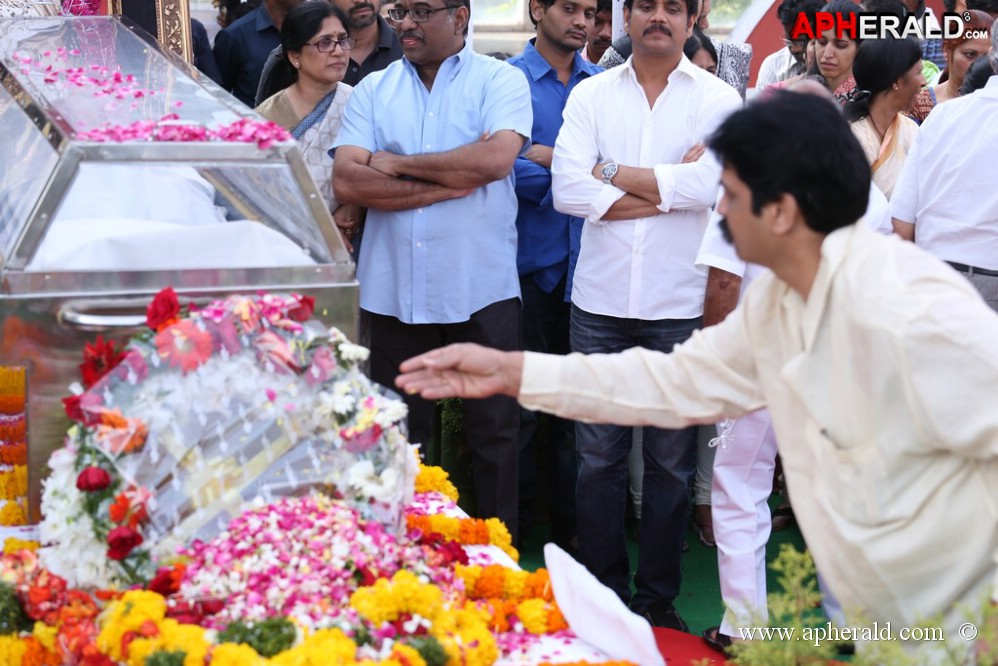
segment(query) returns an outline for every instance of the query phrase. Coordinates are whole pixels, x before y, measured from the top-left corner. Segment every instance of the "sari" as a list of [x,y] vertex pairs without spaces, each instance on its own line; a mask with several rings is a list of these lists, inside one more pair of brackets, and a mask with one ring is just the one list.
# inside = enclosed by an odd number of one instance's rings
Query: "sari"
[[256,109],[262,116],[288,129],[299,143],[305,164],[314,180],[322,197],[331,213],[339,207],[332,190],[332,178],[333,158],[328,154],[341,128],[345,107],[354,88],[342,82],[302,119],[297,116],[287,94],[287,89],[280,91],[260,104]]
[[837,86],[832,92],[833,96],[843,107],[849,99],[849,95],[856,89],[856,80],[851,72],[848,77]]
[[873,182],[889,200],[907,155],[917,135],[918,124],[900,112],[886,132],[882,141],[869,115],[850,124],[871,165],[872,177]]

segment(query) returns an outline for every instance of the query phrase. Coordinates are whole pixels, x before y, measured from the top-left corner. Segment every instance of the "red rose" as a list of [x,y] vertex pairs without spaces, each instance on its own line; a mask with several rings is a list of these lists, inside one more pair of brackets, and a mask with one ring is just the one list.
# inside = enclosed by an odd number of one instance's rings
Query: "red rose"
[[315,301],[313,297],[309,296],[300,296],[298,306],[289,310],[288,317],[293,320],[299,322],[306,322],[313,316]]
[[125,356],[124,351],[115,351],[115,343],[110,340],[106,341],[99,334],[93,344],[87,343],[84,348],[84,362],[78,366],[81,372],[84,387],[88,388],[117,366]]
[[84,421],[84,416],[80,405],[81,397],[82,396],[76,395],[61,399],[62,400],[66,414],[71,420],[83,423]]
[[149,328],[157,332],[176,321],[180,312],[180,306],[178,298],[172,287],[167,287],[157,294],[147,308],[147,318],[146,323]]
[[76,482],[76,486],[80,491],[89,492],[94,492],[103,490],[111,484],[111,478],[107,471],[99,467],[93,466],[89,466],[82,470],[79,475]]
[[135,530],[127,526],[118,526],[111,530],[107,539],[109,546],[107,553],[108,557],[113,560],[120,560],[124,559],[138,546],[143,543],[143,537]]

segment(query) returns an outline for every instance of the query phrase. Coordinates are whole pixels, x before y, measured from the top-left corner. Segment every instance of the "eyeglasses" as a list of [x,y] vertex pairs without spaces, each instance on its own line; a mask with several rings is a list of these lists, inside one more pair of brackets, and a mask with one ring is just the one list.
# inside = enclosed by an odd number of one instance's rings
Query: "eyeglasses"
[[793,49],[802,50],[806,48],[809,42],[809,39],[796,40],[792,40],[784,38],[782,41],[787,48],[793,50]]
[[404,20],[407,15],[411,17],[414,22],[419,23],[429,20],[430,16],[437,12],[452,9],[456,9],[456,7],[443,7],[434,9],[420,8],[409,9],[397,8],[392,8],[387,11],[389,18],[396,22],[400,22]]
[[331,37],[325,37],[313,43],[304,42],[304,45],[310,45],[315,47],[320,53],[328,53],[333,51],[338,44],[344,52],[351,50],[356,44],[356,39],[351,37],[347,37],[339,39],[335,39]]

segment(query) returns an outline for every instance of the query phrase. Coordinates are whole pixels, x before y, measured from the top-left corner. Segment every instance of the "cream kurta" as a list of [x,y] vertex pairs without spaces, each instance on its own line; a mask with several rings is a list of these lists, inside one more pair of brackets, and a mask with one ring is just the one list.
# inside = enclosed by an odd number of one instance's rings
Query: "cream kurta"
[[721,324],[699,332],[670,355],[634,349],[617,356],[526,356],[520,399],[524,406],[579,420],[672,428],[736,417],[766,405],[771,411],[795,512],[817,565],[846,612],[859,609],[869,621],[891,622],[895,633],[919,619],[943,613],[943,627],[954,648],[967,649],[955,630],[965,619],[954,603],[979,603],[994,582],[998,539],[998,411],[992,402],[998,393],[998,318],[963,277],[913,245],[853,225],[829,235],[822,246],[822,261],[807,302],[770,273],[753,282],[740,307]]

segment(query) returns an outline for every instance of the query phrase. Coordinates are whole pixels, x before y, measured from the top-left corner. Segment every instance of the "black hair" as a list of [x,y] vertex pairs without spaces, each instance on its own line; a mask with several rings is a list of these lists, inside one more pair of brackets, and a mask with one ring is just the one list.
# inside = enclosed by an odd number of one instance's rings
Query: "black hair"
[[980,10],[992,15],[998,14],[998,0],[967,0],[967,10]]
[[[556,0],[537,0],[543,7],[545,11],[551,8]],[[534,17],[532,11],[529,11],[529,7],[532,3],[532,0],[528,0],[528,16],[535,29],[537,25],[537,21]]]
[[[840,20],[847,19],[849,15],[860,14],[861,10],[859,6],[851,0],[830,0],[819,10],[821,11],[833,14],[837,25]],[[862,40],[858,37],[854,40],[843,32],[843,38],[853,40],[858,46]],[[821,36],[816,34],[816,38]]]
[[598,14],[604,11],[612,10],[612,0],[598,0],[597,2],[596,13]]
[[983,54],[972,63],[966,72],[964,80],[959,91],[960,96],[967,95],[983,87],[987,84],[990,77],[996,75],[989,58],[987,54]]
[[863,0],[862,5],[864,12],[874,14],[884,14],[893,15],[903,19],[909,14],[908,10],[904,3],[900,0]]
[[716,50],[711,41],[696,25],[691,35],[684,44],[683,53],[687,58],[692,60],[695,54],[701,50],[705,50],[712,59],[716,65],[718,62],[718,56]]
[[[864,214],[868,204],[871,173],[864,151],[834,102],[814,95],[778,90],[765,99],[753,103],[729,116],[708,140],[708,147],[715,152],[724,166],[733,169],[751,192],[753,213],[759,215],[764,205],[777,201],[787,193],[795,198],[808,227],[817,233],[826,234],[855,222]],[[829,149],[815,150],[819,141]]]
[[857,89],[852,98],[846,103],[844,110],[847,120],[854,121],[869,116],[871,102],[875,96],[889,90],[896,81],[923,59],[920,44],[912,38],[885,37],[880,39],[869,40],[860,45],[853,63],[852,69]]
[[816,19],[816,13],[824,6],[824,0],[783,0],[777,11],[777,15],[787,34],[791,34],[798,16],[803,13],[806,17],[810,25],[815,25]]
[[[686,4],[688,17],[696,16],[698,14],[699,6],[699,0],[683,0]],[[634,0],[624,0],[623,6],[630,11],[632,10]]]
[[[445,6],[449,9],[456,9],[462,7],[468,8],[468,23],[465,25],[463,33],[466,38],[468,34],[468,27],[471,22],[471,0],[445,0]],[[549,6],[554,3],[552,2],[545,2],[545,7]]]
[[949,13],[955,12],[956,4],[956,0],[943,0],[943,4],[944,12]]
[[298,52],[321,30],[322,22],[331,16],[339,19],[344,26],[344,30],[348,30],[348,18],[343,11],[325,0],[305,0],[291,9],[283,21],[281,29],[281,53],[271,75],[267,80],[261,96],[264,100],[295,83],[298,78],[298,70],[291,64],[289,53]]

